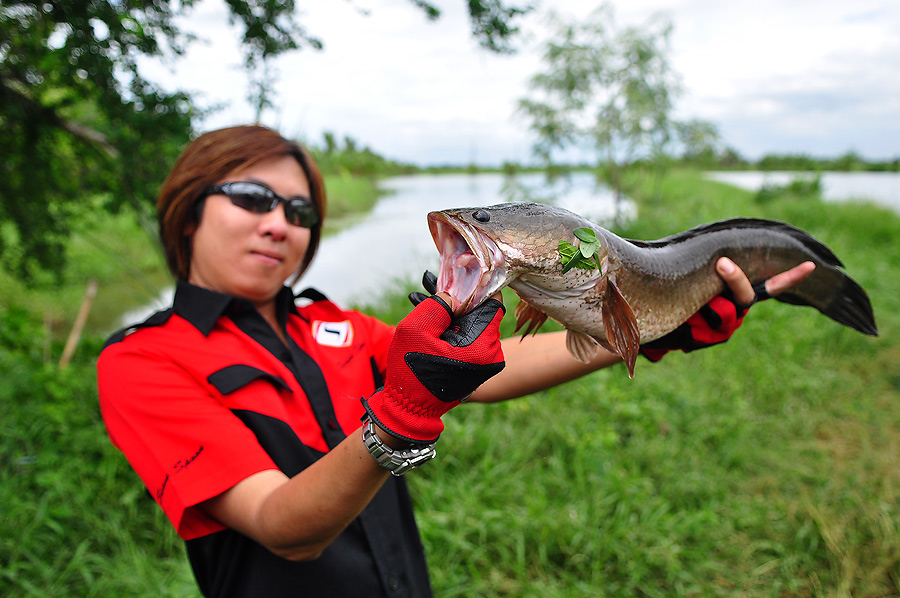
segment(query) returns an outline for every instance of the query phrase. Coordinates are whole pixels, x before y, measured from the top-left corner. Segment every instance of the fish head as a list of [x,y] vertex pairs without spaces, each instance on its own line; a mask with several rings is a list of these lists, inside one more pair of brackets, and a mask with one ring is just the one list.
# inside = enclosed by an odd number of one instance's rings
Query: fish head
[[484,207],[458,208],[428,213],[429,228],[440,255],[440,265],[437,288],[450,294],[461,303],[456,313],[466,313],[519,278],[524,277],[544,288],[577,286],[579,278],[585,278],[584,270],[574,269],[564,275],[559,251],[560,240],[576,241],[573,232],[576,228],[593,225],[572,212],[546,204],[528,203],[507,203]]

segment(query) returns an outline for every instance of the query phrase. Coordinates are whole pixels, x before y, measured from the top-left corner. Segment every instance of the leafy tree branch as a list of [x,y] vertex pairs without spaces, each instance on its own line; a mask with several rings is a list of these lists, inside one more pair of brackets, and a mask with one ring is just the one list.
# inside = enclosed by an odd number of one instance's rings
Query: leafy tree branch
[[[180,91],[168,92],[142,76],[138,63],[143,56],[178,59],[194,38],[180,30],[175,19],[193,9],[195,0],[15,0],[0,4],[0,147],[4,148],[0,172],[0,266],[26,280],[38,280],[48,272],[60,275],[65,261],[64,242],[70,230],[66,220],[74,214],[96,209],[95,197],[103,197],[102,210],[133,210],[150,231],[153,227],[152,208],[157,189],[181,148],[193,133],[192,123],[198,114],[189,95]],[[325,43],[305,28],[295,0],[226,0],[231,20],[241,31],[239,42],[250,82],[248,94],[259,115],[271,104],[271,90],[277,77],[271,66],[271,58],[303,48],[321,50]],[[468,0],[474,34],[486,49],[508,52],[517,29],[511,22],[530,9],[506,5],[502,0]],[[412,0],[413,6],[435,19],[441,11],[429,1]]]

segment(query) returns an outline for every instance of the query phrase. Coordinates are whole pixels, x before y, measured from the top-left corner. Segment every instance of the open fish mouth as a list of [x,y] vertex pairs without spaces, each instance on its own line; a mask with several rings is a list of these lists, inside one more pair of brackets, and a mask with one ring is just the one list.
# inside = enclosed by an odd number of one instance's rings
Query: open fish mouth
[[451,215],[440,212],[433,212],[428,215],[429,229],[440,255],[440,265],[436,290],[447,292],[461,304],[456,310],[457,315],[466,313],[508,284],[507,276],[506,259],[498,244],[482,231]]

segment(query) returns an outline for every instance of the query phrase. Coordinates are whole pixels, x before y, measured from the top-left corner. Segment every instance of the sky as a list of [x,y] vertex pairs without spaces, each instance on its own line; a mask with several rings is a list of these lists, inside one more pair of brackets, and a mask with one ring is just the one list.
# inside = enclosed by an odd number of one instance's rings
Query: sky
[[[306,49],[281,57],[273,64],[276,77],[274,108],[266,111],[260,121],[290,137],[320,146],[324,131],[348,137],[388,158],[420,165],[530,163],[533,159],[527,123],[515,110],[519,100],[529,95],[529,79],[542,70],[541,48],[548,35],[548,13],[551,9],[567,20],[583,19],[599,5],[599,1],[547,0],[519,24],[523,30],[514,55],[497,55],[480,48],[472,37],[463,0],[431,0],[444,11],[440,19],[432,23],[408,0],[321,0],[302,4],[302,26],[325,43],[323,52]],[[660,12],[674,23],[669,59],[684,88],[674,107],[676,119],[699,119],[715,124],[726,145],[750,160],[771,153],[798,153],[831,158],[852,150],[873,161],[900,157],[900,1],[884,0],[612,0],[618,26],[639,26]],[[223,0],[200,0],[181,25],[201,38],[183,58],[167,65],[146,61],[143,74],[167,88],[190,91],[201,106],[221,107],[199,124],[201,131],[254,121],[256,111],[246,100],[248,87],[238,43],[240,33],[229,24]]]

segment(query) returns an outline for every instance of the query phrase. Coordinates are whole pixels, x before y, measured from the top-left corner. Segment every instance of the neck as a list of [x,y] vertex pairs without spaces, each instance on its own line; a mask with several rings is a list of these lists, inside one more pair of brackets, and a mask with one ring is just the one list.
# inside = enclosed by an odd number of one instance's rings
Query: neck
[[263,318],[270,326],[283,343],[287,344],[285,334],[277,318],[275,304],[275,300],[271,300],[264,303],[257,303],[256,307],[258,311]]

